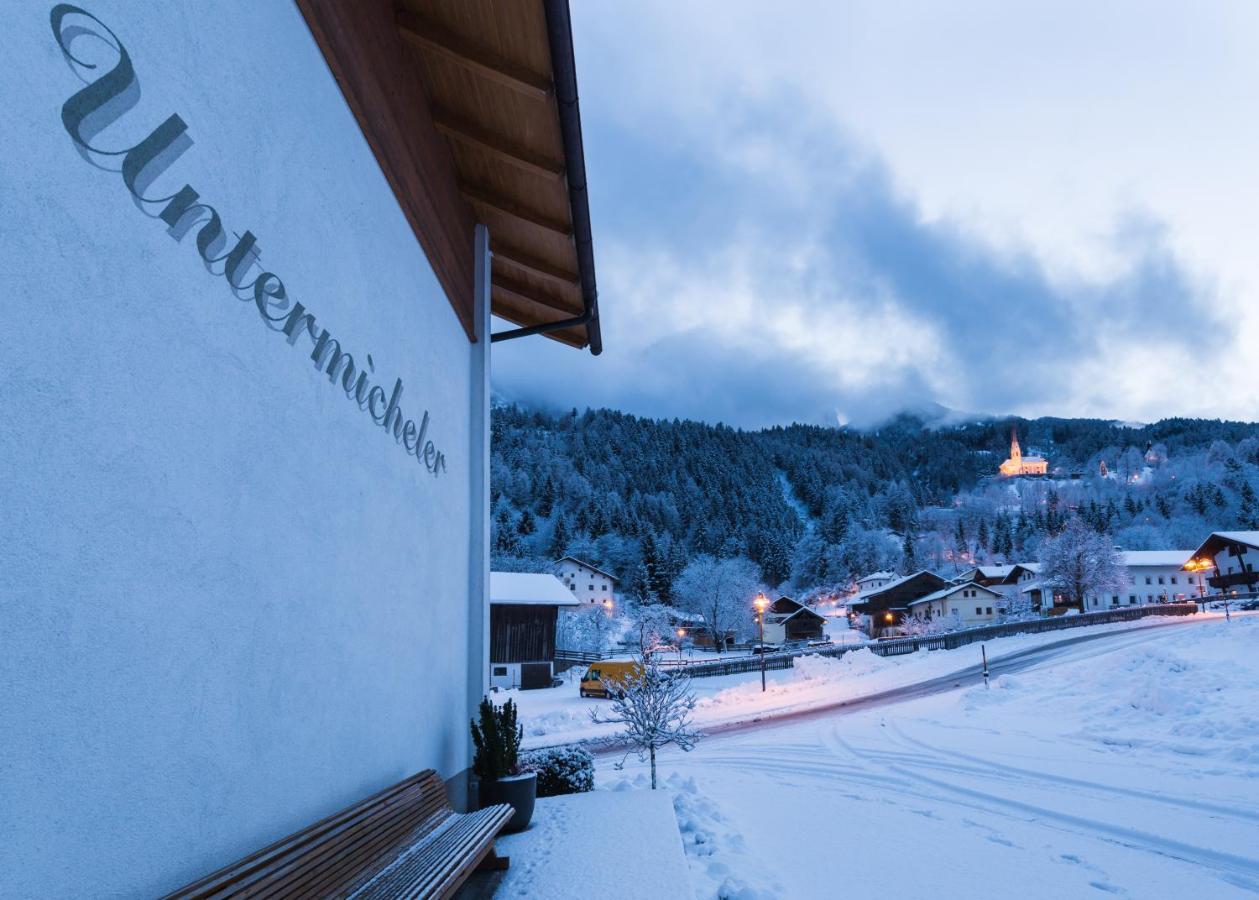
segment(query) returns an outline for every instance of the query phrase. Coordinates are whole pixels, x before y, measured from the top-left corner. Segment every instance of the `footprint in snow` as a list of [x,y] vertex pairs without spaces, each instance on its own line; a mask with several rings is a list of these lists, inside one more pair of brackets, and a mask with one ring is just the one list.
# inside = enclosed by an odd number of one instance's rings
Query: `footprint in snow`
[[1106,882],[1092,881],[1089,886],[1106,893],[1119,894],[1126,893],[1123,889],[1115,885],[1110,884]]

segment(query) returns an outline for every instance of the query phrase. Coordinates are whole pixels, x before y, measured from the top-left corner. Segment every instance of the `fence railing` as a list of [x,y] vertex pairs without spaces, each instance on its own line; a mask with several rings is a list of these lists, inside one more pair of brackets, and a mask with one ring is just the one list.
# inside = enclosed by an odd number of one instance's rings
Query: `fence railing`
[[[971,643],[1020,634],[1029,634],[1139,619],[1150,616],[1180,616],[1196,614],[1196,603],[1187,601],[1107,610],[1099,612],[1047,618],[985,626],[937,634],[882,640],[862,645],[815,647],[765,655],[765,669],[770,670],[793,668],[795,658],[806,655],[837,657],[864,647],[881,656],[905,655],[923,650],[954,649]],[[761,656],[752,656],[729,660],[699,663],[686,667],[685,673],[691,677],[708,677],[759,671],[761,667]]]

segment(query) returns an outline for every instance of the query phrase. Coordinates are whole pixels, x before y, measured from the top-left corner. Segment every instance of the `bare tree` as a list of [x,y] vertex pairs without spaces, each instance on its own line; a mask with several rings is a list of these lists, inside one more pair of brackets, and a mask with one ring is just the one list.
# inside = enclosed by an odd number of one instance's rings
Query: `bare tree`
[[726,632],[745,632],[751,624],[751,601],[761,587],[760,572],[754,563],[744,558],[718,559],[706,553],[692,560],[675,581],[673,591],[675,601],[680,608],[701,615],[718,651],[724,650]]
[[632,631],[638,642],[639,653],[644,656],[649,655],[666,646],[672,646],[673,630],[670,618],[670,608],[660,603],[640,603],[631,610],[629,615]]
[[637,657],[637,673],[624,681],[603,680],[611,702],[611,716],[601,716],[599,710],[591,710],[591,722],[624,725],[623,735],[637,752],[639,761],[650,759],[651,785],[653,790],[657,788],[656,753],[659,748],[672,744],[689,753],[699,738],[689,718],[697,700],[690,687],[690,679],[681,673],[668,673],[659,666],[658,653]]
[[560,612],[556,642],[559,649],[595,653],[603,653],[608,647],[616,623],[602,606],[594,605],[569,612]]
[[1086,594],[1121,590],[1126,584],[1125,571],[1110,537],[1095,530],[1078,517],[1073,517],[1059,535],[1045,540],[1040,547],[1041,578],[1043,585],[1068,597],[1072,603],[1085,612]]

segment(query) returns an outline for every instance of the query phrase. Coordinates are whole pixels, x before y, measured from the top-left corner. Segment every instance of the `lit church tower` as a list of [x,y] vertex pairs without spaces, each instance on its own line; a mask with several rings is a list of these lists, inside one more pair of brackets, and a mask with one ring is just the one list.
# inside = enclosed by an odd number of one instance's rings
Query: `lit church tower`
[[1031,475],[1047,475],[1047,460],[1039,456],[1033,456],[1023,457],[1017,437],[1016,429],[1012,426],[1012,435],[1010,457],[999,466],[999,471],[1003,476],[1012,477]]

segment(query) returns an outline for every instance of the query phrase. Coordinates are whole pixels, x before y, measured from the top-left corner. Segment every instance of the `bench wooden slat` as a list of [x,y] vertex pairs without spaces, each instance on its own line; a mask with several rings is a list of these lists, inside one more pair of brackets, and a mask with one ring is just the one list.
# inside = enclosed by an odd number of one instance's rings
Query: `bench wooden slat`
[[403,846],[412,843],[416,835],[439,826],[440,820],[454,814],[446,802],[444,785],[439,796],[424,797],[422,804],[405,807],[376,819],[370,832],[359,829],[339,834],[337,838],[286,864],[282,876],[278,872],[273,897],[307,896],[342,870],[358,872],[394,845]]
[[513,816],[511,806],[501,805],[462,816],[431,841],[404,854],[388,869],[383,871],[351,894],[354,900],[389,900],[395,898],[428,897],[444,896],[451,887],[457,887],[491,849],[493,839]]
[[421,783],[436,775],[432,770],[424,770],[355,804],[274,843],[235,863],[225,867],[167,896],[189,900],[200,900],[211,897],[221,890],[246,882],[252,873],[265,873],[266,867],[302,846],[310,843],[341,826],[348,826],[369,816],[373,810],[395,795],[402,795],[411,790],[421,792]]
[[315,897],[450,897],[492,850],[495,837],[513,816],[512,807],[503,805],[467,814],[456,814],[449,803],[444,784],[433,770],[425,770],[168,895],[166,900],[218,900],[252,898],[267,900],[303,900]]

